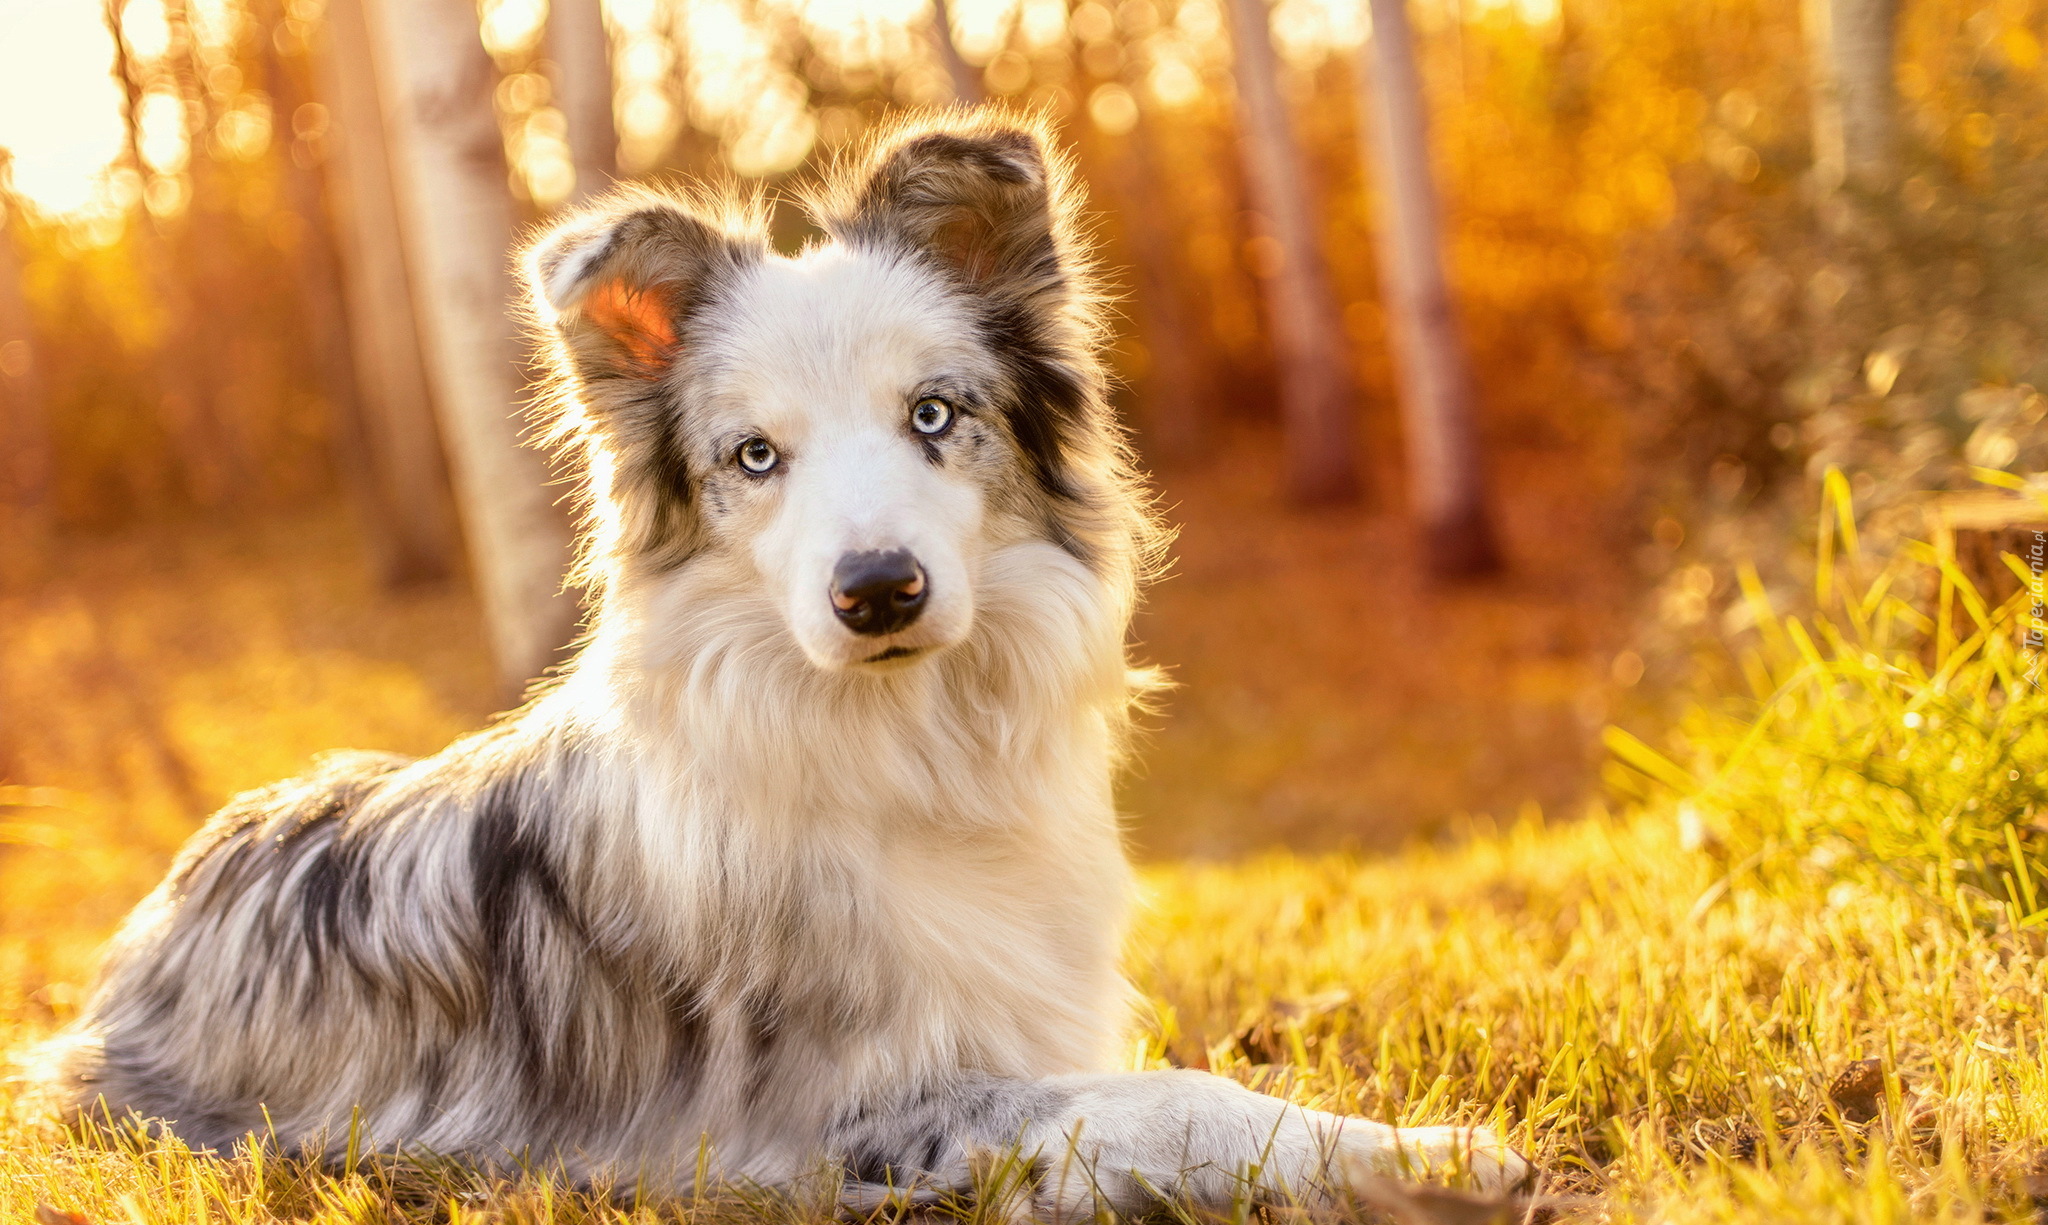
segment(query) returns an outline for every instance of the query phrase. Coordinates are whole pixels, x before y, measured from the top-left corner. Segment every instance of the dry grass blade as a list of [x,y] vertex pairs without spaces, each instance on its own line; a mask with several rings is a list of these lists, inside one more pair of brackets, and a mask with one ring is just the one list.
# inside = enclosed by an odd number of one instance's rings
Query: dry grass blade
[[[1588,1217],[1663,1225],[1920,1220],[1959,1225],[2029,1218],[2048,1198],[2037,1138],[2048,1133],[2048,1016],[2039,990],[2048,950],[2048,697],[2030,688],[2017,638],[1986,634],[1938,680],[1919,653],[1933,622],[1905,615],[1906,562],[1866,589],[1844,554],[1834,577],[1837,607],[1855,604],[1865,624],[1783,620],[1757,649],[1759,703],[1693,724],[1673,755],[1625,740],[1616,755],[1644,786],[1641,805],[1554,823],[1533,810],[1513,825],[1474,824],[1464,839],[1383,856],[1274,854],[1235,862],[1159,864],[1143,870],[1147,901],[1126,962],[1154,1017],[1131,1067],[1202,1067],[1311,1107],[1412,1127],[1494,1127],[1564,1195],[1493,1198],[1391,1180],[1366,1184],[1357,1207],[1409,1225]],[[273,1155],[198,1156],[163,1134],[120,1131],[83,1145],[40,1127],[17,1087],[0,1080],[0,1222],[267,1225],[280,1220],[605,1225],[742,1222],[827,1225],[836,1209],[825,1201],[709,1187],[680,1203],[620,1202],[546,1182],[376,1160],[343,1175]],[[0,932],[1,1048],[24,1049],[65,1019],[108,914],[82,911],[61,959],[13,933],[53,931],[81,893],[118,893],[111,828],[81,817],[66,848],[6,846],[0,899],[39,922]],[[987,1222],[1017,1220],[1030,1206],[1019,1169],[991,1159],[973,1169],[983,1198],[927,1207],[884,1192],[855,1207]]]

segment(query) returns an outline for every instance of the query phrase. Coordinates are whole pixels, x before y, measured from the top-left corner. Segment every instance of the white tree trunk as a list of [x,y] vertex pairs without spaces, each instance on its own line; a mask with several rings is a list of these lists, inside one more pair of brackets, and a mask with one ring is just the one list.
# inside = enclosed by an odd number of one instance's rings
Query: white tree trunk
[[930,31],[932,42],[946,72],[956,101],[968,105],[977,105],[985,100],[982,76],[960,53],[953,31],[948,0],[932,0],[933,13]]
[[1368,163],[1377,170],[1378,262],[1394,342],[1412,507],[1421,528],[1428,567],[1441,576],[1475,575],[1499,568],[1499,557],[1487,511],[1476,429],[1473,383],[1455,304],[1443,270],[1438,201],[1429,158],[1427,113],[1404,0],[1369,0],[1373,34],[1361,55],[1360,69],[1372,88],[1360,90],[1361,132],[1369,133]]
[[1872,192],[1889,187],[1897,172],[1897,105],[1894,61],[1899,0],[1805,0],[1802,6],[1810,69],[1815,174],[1821,186],[1830,191],[1846,182]]
[[562,585],[570,550],[570,531],[543,455],[524,445],[522,344],[509,312],[513,290],[508,255],[517,231],[493,97],[498,74],[480,42],[476,10],[470,0],[369,0],[366,8],[391,144],[412,283],[424,338],[431,389],[449,448],[460,510],[498,673],[508,692],[524,685],[559,658],[579,618],[577,600]]
[[618,176],[618,137],[614,116],[614,80],[611,63],[611,46],[600,0],[550,0],[547,34],[548,52],[556,67],[553,82],[554,101],[566,119],[568,142],[575,171],[575,184],[571,204],[608,188]]
[[329,0],[313,56],[318,89],[330,112],[325,180],[338,222],[345,300],[360,396],[363,431],[379,496],[390,509],[394,536],[387,580],[397,584],[443,578],[454,571],[461,550],[440,438],[436,427],[403,246],[403,231],[383,127],[384,119],[361,0]]
[[1233,39],[1240,149],[1251,203],[1261,219],[1273,266],[1260,269],[1278,368],[1288,484],[1293,498],[1304,503],[1338,502],[1356,497],[1359,485],[1353,426],[1354,390],[1340,314],[1323,256],[1305,164],[1281,90],[1265,0],[1228,0]]

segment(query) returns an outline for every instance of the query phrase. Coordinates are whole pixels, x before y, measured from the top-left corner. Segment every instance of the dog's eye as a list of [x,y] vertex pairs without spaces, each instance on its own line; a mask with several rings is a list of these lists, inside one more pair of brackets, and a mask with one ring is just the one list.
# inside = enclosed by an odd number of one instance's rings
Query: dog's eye
[[743,469],[752,474],[763,474],[774,468],[779,461],[779,454],[771,444],[759,437],[752,437],[741,443],[735,453],[736,460]]
[[909,418],[913,427],[919,433],[930,436],[941,435],[949,429],[954,419],[954,409],[947,401],[934,397],[927,397],[917,401]]

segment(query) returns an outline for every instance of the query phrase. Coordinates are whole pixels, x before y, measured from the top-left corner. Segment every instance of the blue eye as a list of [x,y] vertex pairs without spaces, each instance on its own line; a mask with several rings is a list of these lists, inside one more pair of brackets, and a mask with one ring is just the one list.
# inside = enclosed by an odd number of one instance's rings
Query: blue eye
[[759,437],[752,437],[741,443],[735,454],[738,463],[747,472],[758,475],[764,474],[774,468],[779,461],[779,454],[771,444]]
[[946,432],[954,422],[955,411],[949,403],[936,397],[926,397],[916,403],[910,416],[910,422],[914,430],[928,436],[937,436]]

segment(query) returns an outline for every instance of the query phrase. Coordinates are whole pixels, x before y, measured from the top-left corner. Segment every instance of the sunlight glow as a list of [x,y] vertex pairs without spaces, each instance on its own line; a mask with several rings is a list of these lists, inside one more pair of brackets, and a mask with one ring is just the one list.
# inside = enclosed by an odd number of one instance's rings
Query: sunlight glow
[[152,169],[162,174],[175,174],[183,170],[188,161],[190,148],[187,137],[185,107],[183,101],[170,92],[152,91],[141,100],[138,113],[139,150],[145,163]]
[[188,0],[187,11],[194,36],[203,48],[222,50],[232,47],[240,38],[243,22],[248,19],[244,8],[231,0]]
[[0,146],[10,153],[12,186],[43,212],[55,215],[75,214],[93,207],[108,167],[120,154],[125,136],[121,118],[121,93],[110,72],[114,52],[96,5],[45,0],[0,0]]
[[1149,89],[1159,102],[1171,109],[1189,105],[1202,94],[1204,86],[1198,73],[1188,59],[1169,53],[1155,54],[1153,65],[1147,79]]
[[956,44],[964,59],[978,66],[986,66],[1000,51],[1011,26],[1017,16],[1019,0],[970,0],[964,3],[956,1],[949,7]]
[[690,49],[689,102],[693,122],[701,129],[721,133],[727,143],[729,163],[738,174],[751,177],[771,175],[796,167],[809,153],[817,139],[817,123],[808,106],[809,88],[781,65],[762,31],[730,0],[685,0],[683,9],[684,45]]
[[1033,47],[1044,48],[1053,46],[1065,39],[1069,16],[1066,0],[1024,0],[1021,15],[1021,27],[1025,40]]
[[480,34],[486,48],[493,56],[504,57],[518,55],[530,50],[541,39],[548,11],[546,0],[484,0],[480,13]]
[[[657,162],[686,121],[720,137],[734,170],[749,176],[774,175],[802,163],[821,137],[810,86],[784,58],[775,22],[788,21],[828,60],[843,67],[896,73],[896,102],[913,105],[945,96],[927,41],[933,0],[702,0],[604,0],[615,43],[616,111],[627,169],[634,172]],[[141,197],[158,213],[180,206],[184,185],[137,179],[118,192],[107,173],[122,152],[121,89],[109,72],[114,52],[97,6],[77,0],[0,0],[0,146],[10,153],[12,184],[44,212],[78,217]],[[1090,3],[1071,9],[1066,0],[952,0],[953,29],[964,58],[988,69],[988,83],[999,94],[1019,93],[1034,79],[1029,49],[1126,39],[1140,59],[1146,92],[1168,106],[1188,105],[1206,90],[1203,71],[1224,49],[1219,0],[1185,0],[1173,6]],[[271,140],[272,119],[260,97],[249,95],[231,50],[248,32],[249,16],[238,0],[187,0],[200,85],[224,106],[207,145],[244,161],[259,156]],[[156,181],[181,175],[194,154],[186,106],[150,68],[176,50],[164,0],[128,0],[120,6],[120,28],[148,87],[137,116],[142,158]],[[1289,61],[1306,68],[1365,37],[1356,0],[1278,0],[1273,16],[1276,41]],[[542,99],[515,109],[509,144],[536,198],[550,198],[564,188],[559,118]],[[481,39],[502,62],[536,52],[544,37],[549,0],[480,0]],[[1128,131],[1133,99],[1121,86],[1091,96],[1087,113],[1104,132]],[[1556,0],[1477,0],[1481,5],[1511,6],[1534,21],[1555,13]],[[835,117],[838,130],[861,126],[852,112]]]
[[171,31],[166,12],[161,0],[131,0],[122,10],[120,25],[123,37],[132,55],[139,59],[150,60],[160,58],[169,51]]
[[1367,31],[1364,23],[1365,5],[1354,0],[1282,0],[1273,10],[1272,27],[1276,47],[1283,59],[1299,68],[1314,69],[1335,52],[1355,49],[1364,42]]
[[1135,98],[1123,85],[1112,82],[1099,86],[1091,96],[1088,105],[1088,113],[1097,127],[1110,136],[1123,136],[1134,128],[1140,116]]
[[1174,24],[1189,38],[1197,43],[1214,43],[1221,40],[1224,25],[1222,12],[1216,0],[1188,0],[1179,7]]
[[841,67],[855,69],[905,60],[913,54],[911,29],[914,25],[920,29],[930,20],[930,6],[923,0],[796,0],[792,5],[815,38],[821,51]]
[[1517,19],[1531,26],[1543,26],[1556,22],[1560,13],[1560,0],[1478,0],[1477,9],[1482,13],[1511,9]]
[[242,97],[237,105],[222,115],[215,128],[215,133],[223,148],[232,158],[247,162],[257,160],[267,149],[272,135],[273,121],[269,99],[253,94]]
[[681,113],[673,97],[676,47],[670,36],[674,15],[669,5],[652,0],[609,0],[606,7],[614,42],[615,116],[619,134],[622,169],[638,174],[655,164],[670,146],[681,127]]
[[543,207],[551,207],[566,199],[575,186],[576,176],[567,134],[567,122],[562,112],[553,107],[543,107],[528,115],[519,136],[521,152],[517,162],[525,171],[527,189],[532,198]]

